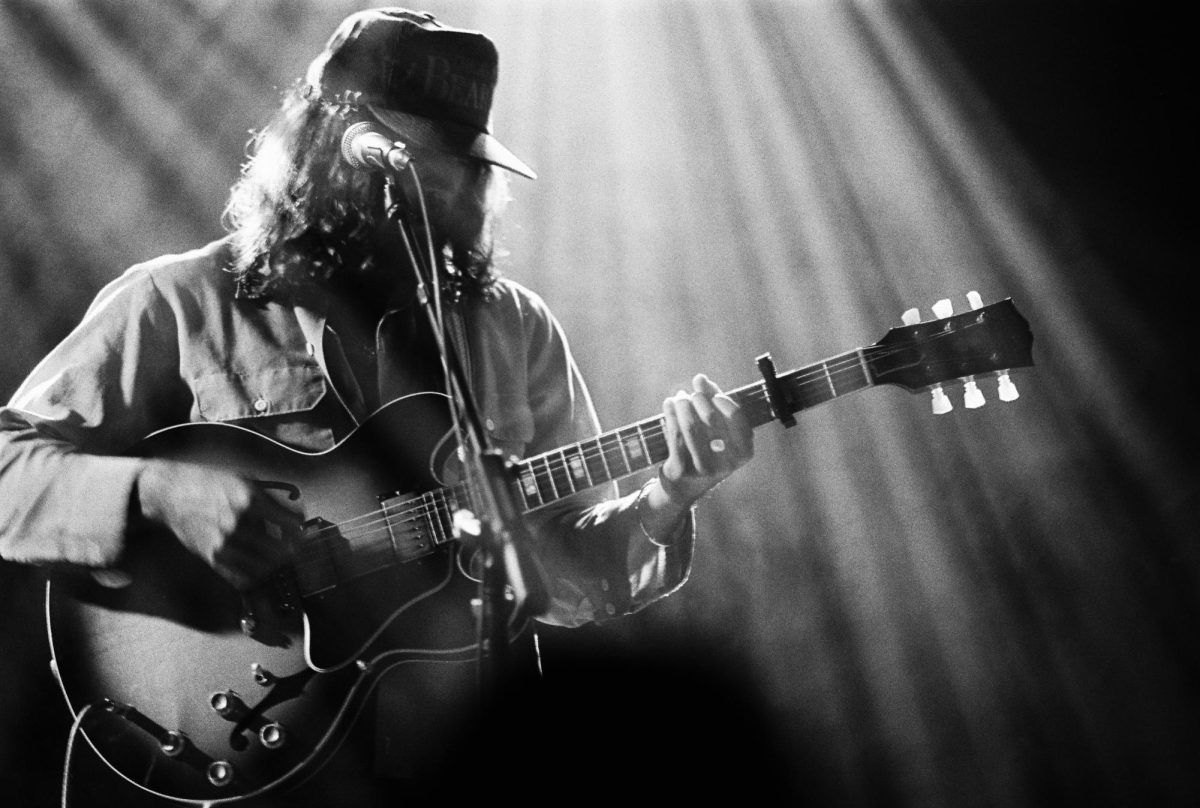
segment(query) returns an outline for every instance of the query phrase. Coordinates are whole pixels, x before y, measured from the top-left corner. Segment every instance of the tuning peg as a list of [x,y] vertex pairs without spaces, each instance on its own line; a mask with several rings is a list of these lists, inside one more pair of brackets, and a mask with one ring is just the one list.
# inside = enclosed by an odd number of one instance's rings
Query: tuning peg
[[940,319],[944,319],[950,317],[953,313],[953,303],[948,299],[943,299],[938,301],[933,305],[932,309],[935,316]]
[[937,384],[931,389],[932,401],[932,410],[933,414],[938,415],[944,414],[949,412],[953,409],[953,405],[950,399],[945,393],[941,384]]
[[976,291],[969,291],[966,296],[970,307],[973,310],[977,310],[983,307],[983,302],[980,294]]
[[985,399],[983,394],[972,377],[967,377],[964,381],[964,404],[967,408],[972,409],[982,407],[985,403]]
[[996,371],[999,384],[999,398],[1006,403],[1015,400],[1019,397],[1019,393],[1015,385],[1011,380],[1007,370]]
[[902,318],[902,322],[906,325],[911,326],[919,324],[921,322],[920,313],[917,308],[910,308],[903,313]]

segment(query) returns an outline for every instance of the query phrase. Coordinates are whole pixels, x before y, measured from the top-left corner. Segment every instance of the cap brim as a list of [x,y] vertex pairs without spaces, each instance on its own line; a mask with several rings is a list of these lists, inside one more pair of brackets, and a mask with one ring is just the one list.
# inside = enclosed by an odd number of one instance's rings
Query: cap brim
[[491,135],[451,121],[437,120],[368,104],[367,109],[379,122],[408,139],[416,145],[452,154],[474,157],[531,179],[537,179],[537,175],[529,166]]

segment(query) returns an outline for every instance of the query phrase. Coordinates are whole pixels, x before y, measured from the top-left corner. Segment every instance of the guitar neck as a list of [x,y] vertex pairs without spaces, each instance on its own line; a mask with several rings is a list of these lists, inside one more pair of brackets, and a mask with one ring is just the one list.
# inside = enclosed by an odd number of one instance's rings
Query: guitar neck
[[[599,435],[595,437],[524,459],[517,464],[519,487],[527,510],[537,509],[575,493],[643,471],[666,459],[669,453],[663,416],[655,416]],[[786,401],[776,403],[779,409],[794,413],[875,384],[864,349],[857,349],[798,369],[777,377]],[[762,426],[777,418],[765,382],[757,382],[726,392],[743,410],[753,429]]]

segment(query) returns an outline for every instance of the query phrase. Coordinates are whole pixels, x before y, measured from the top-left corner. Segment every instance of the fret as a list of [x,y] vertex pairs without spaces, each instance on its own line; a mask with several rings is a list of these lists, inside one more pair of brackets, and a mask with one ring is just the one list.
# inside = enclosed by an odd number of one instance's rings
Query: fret
[[531,509],[546,504],[537,483],[536,475],[530,463],[522,463],[519,474],[520,486],[526,507]]
[[553,472],[547,455],[542,455],[540,458],[545,469],[546,478],[550,487],[551,499],[556,500],[562,497],[560,496],[553,477]]
[[422,497],[424,511],[431,530],[431,540],[435,545],[447,543],[453,535],[453,527],[450,521],[453,509],[449,507],[449,497],[452,493],[452,489],[439,489],[428,493]]
[[635,440],[629,442],[629,453],[637,462],[638,468],[645,468],[655,461],[646,444],[646,433],[643,433],[643,424],[635,424],[631,428],[635,430]]
[[556,491],[560,492],[560,497],[569,495],[577,491],[570,473],[565,453],[562,449],[557,450],[558,458],[549,465]]
[[642,452],[646,458],[646,465],[648,466],[654,462],[654,456],[650,451],[647,444],[645,435],[642,424],[637,424],[637,433]]
[[867,363],[864,350],[860,347],[856,351],[860,366],[867,386],[873,386],[874,382]]
[[581,455],[584,459],[588,469],[588,475],[593,485],[611,480],[612,476],[605,462],[600,439],[594,439],[579,444]]
[[651,429],[648,441],[643,430],[642,432],[644,445],[651,464],[664,460],[669,456],[669,446],[667,440],[665,424],[664,420],[660,418],[646,426]]
[[821,363],[821,367],[830,390],[831,394],[830,398],[836,398],[838,394],[837,390],[830,372],[828,363]]
[[[839,387],[835,392],[835,396],[842,396],[874,385],[862,349],[858,348],[827,361],[826,365],[833,364],[841,368],[838,374]],[[858,370],[861,370],[863,378],[859,378]],[[858,366],[856,370],[851,366]]]
[[451,530],[450,535],[454,536],[453,514],[462,509],[466,510],[474,514],[479,514],[481,509],[476,507],[470,499],[472,491],[469,485],[465,482],[460,482],[449,489],[450,495],[446,505],[446,518]]
[[[809,378],[794,384],[789,391],[789,401],[793,410],[801,410],[821,404],[831,400],[834,396],[830,394],[827,386],[824,382]],[[800,373],[811,373],[811,369],[806,369]]]
[[626,445],[626,440],[621,434],[621,430],[616,430],[615,434],[617,439],[617,443],[620,450],[622,461],[625,467],[625,471],[618,476],[623,476],[634,471],[630,463]]
[[[766,392],[765,383],[757,382],[736,389],[727,393],[744,411],[752,427],[756,428],[772,422],[774,418]],[[791,389],[791,380],[794,375],[794,371],[779,378],[786,388]]]
[[619,437],[612,433],[607,433],[599,438],[602,443],[602,450],[601,455],[610,479],[616,479],[622,476],[621,466],[624,462],[624,457]]
[[626,457],[629,458],[630,472],[649,466],[650,462],[645,450],[641,434],[640,426],[636,425],[630,428],[634,430],[633,435],[623,435],[623,444],[625,448]]
[[[592,487],[593,483],[591,475],[579,445],[576,444],[564,450],[564,454],[575,491],[583,490]],[[567,451],[573,452],[569,456],[565,455]]]

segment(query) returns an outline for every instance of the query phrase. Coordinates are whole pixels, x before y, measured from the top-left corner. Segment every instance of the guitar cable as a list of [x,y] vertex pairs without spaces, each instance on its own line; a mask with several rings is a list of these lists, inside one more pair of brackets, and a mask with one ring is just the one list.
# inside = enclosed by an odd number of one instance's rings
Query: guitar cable
[[65,752],[63,768],[63,775],[61,789],[61,808],[69,808],[69,790],[71,767],[75,743],[81,729],[83,720],[93,705],[89,703],[83,706],[76,715],[69,732]]

